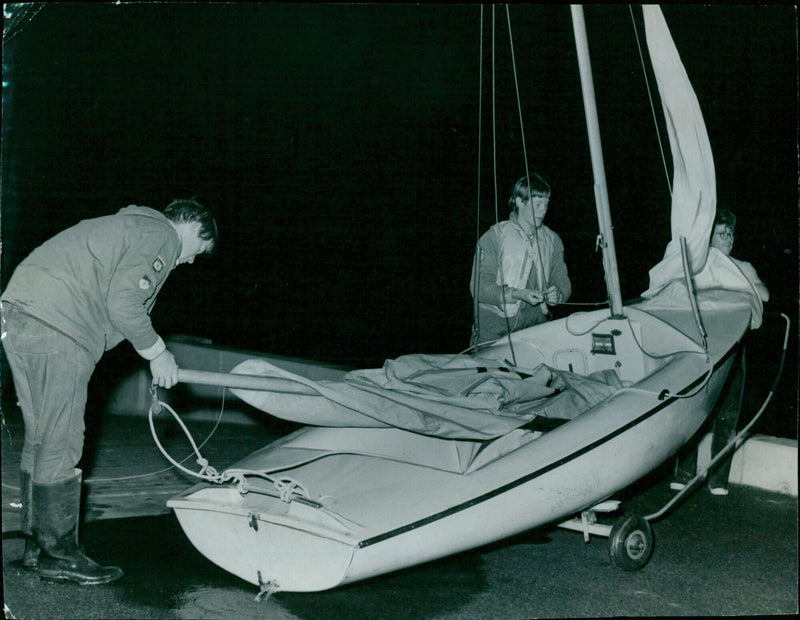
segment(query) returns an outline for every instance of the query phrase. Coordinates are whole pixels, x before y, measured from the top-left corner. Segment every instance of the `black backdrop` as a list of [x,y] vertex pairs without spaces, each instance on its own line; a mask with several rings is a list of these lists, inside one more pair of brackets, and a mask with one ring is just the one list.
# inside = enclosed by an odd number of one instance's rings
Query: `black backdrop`
[[[505,10],[498,8],[494,81],[489,60],[478,61],[492,47],[492,12],[477,5],[129,3],[48,3],[36,6],[5,32],[2,146],[2,285],[22,258],[46,238],[81,219],[106,214],[132,203],[161,208],[174,198],[195,196],[218,211],[221,240],[218,256],[176,270],[161,295],[152,316],[159,332],[207,338],[218,344],[365,368],[410,352],[458,352],[468,345],[472,306],[468,283],[474,242],[495,219],[495,169],[500,219],[511,183],[525,171],[515,92],[520,88],[528,164],[551,180],[553,195],[547,223],[563,236],[576,302],[602,302],[605,297],[600,256],[593,250],[597,233],[591,172],[568,7],[510,5],[518,86],[511,71]],[[797,13],[789,6],[686,6],[663,8],[703,109],[716,159],[719,205],[733,209],[741,220],[734,255],[752,262],[773,293],[767,311],[797,314]],[[634,298],[647,287],[647,270],[660,259],[669,237],[669,196],[627,5],[586,8],[623,297]],[[790,366],[783,396],[796,413],[796,366]],[[479,100],[484,103],[479,160]],[[493,96],[497,113],[496,126],[489,123]]]

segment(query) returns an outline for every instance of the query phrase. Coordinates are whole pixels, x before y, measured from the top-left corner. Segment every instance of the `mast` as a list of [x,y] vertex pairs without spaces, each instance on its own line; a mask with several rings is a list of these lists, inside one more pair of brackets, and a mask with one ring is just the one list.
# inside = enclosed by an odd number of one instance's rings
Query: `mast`
[[582,5],[571,5],[572,18],[578,59],[593,171],[595,199],[601,238],[603,263],[612,316],[622,316],[622,301],[611,220],[601,141],[589,52],[583,9]]

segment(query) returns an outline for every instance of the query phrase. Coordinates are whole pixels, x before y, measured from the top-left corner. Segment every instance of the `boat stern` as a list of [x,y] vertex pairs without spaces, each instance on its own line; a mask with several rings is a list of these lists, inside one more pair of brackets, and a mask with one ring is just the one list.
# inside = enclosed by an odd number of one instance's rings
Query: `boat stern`
[[225,570],[269,592],[284,591],[318,591],[333,588],[343,581],[353,558],[354,545],[350,543],[342,525],[319,509],[297,501],[285,502],[276,498],[257,496],[256,501],[241,493],[233,486],[216,486],[200,484],[169,500],[166,504],[173,509],[186,535],[199,552]]

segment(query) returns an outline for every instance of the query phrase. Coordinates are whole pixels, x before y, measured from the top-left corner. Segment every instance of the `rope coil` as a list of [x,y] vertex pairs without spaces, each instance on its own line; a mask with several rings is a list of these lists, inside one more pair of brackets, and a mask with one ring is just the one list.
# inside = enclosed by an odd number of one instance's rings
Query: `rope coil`
[[[154,388],[150,388],[153,395],[153,401],[149,410],[148,419],[153,438],[157,446],[166,459],[175,467],[189,475],[216,485],[232,482],[236,484],[238,492],[242,495],[246,494],[252,489],[247,480],[247,476],[263,478],[273,484],[281,500],[288,503],[296,499],[303,499],[315,504],[308,491],[300,482],[288,477],[277,478],[270,476],[268,472],[235,468],[218,472],[202,455],[186,425],[171,406],[157,399]],[[168,410],[181,427],[189,441],[196,456],[196,462],[200,467],[200,472],[195,472],[185,467],[173,459],[160,442],[154,424],[154,415],[160,413],[164,409]]]

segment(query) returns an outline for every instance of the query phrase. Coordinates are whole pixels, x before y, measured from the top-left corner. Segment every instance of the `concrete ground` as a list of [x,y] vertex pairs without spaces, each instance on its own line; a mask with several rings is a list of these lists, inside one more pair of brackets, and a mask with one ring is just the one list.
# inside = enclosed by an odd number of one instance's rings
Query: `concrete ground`
[[[93,559],[122,566],[127,576],[111,585],[89,587],[44,582],[18,567],[23,545],[18,533],[10,530],[3,534],[4,599],[7,617],[33,619],[74,618],[238,618],[313,619],[322,618],[491,619],[638,616],[705,616],[798,614],[798,506],[796,497],[744,486],[732,486],[729,497],[712,496],[701,486],[653,526],[656,539],[654,556],[642,571],[626,573],[610,565],[607,538],[595,537],[586,545],[581,534],[558,528],[536,530],[486,547],[335,590],[316,593],[279,593],[257,603],[257,589],[212,564],[189,544],[173,514],[128,518],[104,518],[85,522],[80,540]],[[644,514],[652,514],[670,499],[668,468],[662,468],[622,495],[623,509]]]

